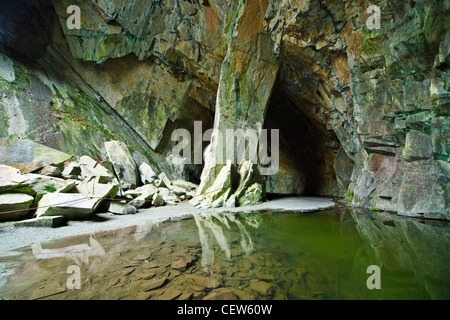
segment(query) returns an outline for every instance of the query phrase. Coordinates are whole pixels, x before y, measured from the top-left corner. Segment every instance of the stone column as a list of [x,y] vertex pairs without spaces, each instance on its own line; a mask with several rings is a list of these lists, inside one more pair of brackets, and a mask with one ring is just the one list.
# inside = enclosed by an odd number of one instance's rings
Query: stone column
[[[266,112],[279,67],[278,58],[274,51],[274,44],[270,36],[264,28],[263,23],[269,0],[253,0],[251,1],[240,1],[236,8],[229,14],[234,14],[233,21],[229,28],[229,38],[226,56],[222,65],[219,86],[217,95],[214,128],[210,144],[205,153],[205,165],[201,178],[201,183],[198,190],[198,195],[193,202],[205,206],[239,205],[244,203],[260,201],[264,193],[262,183],[255,185],[257,179],[258,139],[262,129]],[[246,194],[247,188],[253,192],[250,200]],[[217,181],[218,177],[227,181]],[[247,143],[243,145],[245,138]]]

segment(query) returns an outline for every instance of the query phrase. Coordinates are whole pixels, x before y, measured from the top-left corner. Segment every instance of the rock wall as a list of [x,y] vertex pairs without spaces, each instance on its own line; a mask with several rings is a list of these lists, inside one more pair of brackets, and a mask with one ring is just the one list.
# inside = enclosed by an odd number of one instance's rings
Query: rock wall
[[[265,193],[331,195],[347,196],[353,205],[392,211],[405,215],[449,219],[449,59],[450,2],[434,0],[388,1],[251,0],[228,1],[220,0],[180,0],[146,1],[96,0],[88,1],[45,0],[39,6],[20,0],[1,3],[1,13],[19,17],[15,21],[3,19],[1,30],[0,83],[3,95],[0,101],[0,113],[3,124],[0,137],[16,134],[73,154],[103,155],[102,142],[109,139],[125,141],[135,152],[135,158],[144,158],[173,176],[183,176],[201,184],[199,190],[203,194],[214,185],[229,186],[230,190],[211,197],[232,205],[239,205],[239,196],[259,202]],[[170,152],[177,143],[171,140],[172,131],[182,128],[194,133],[194,121],[202,121],[203,130],[211,128],[222,133],[229,129],[260,132],[264,129],[279,129],[280,137],[278,174],[260,177],[254,166],[231,164],[229,174],[221,173],[227,162],[217,163],[216,156],[228,147],[214,135],[202,165],[181,159]],[[82,16],[80,29],[67,29],[68,5],[79,5]],[[366,22],[374,16],[366,10],[371,4],[380,8],[380,29],[374,29]],[[216,181],[219,176],[225,177],[225,181]]]
[[279,76],[285,94],[316,126],[327,138],[327,151],[323,152],[324,159],[329,151],[336,151],[334,166],[339,185],[347,189],[348,197],[354,205],[397,212],[406,215],[449,219],[449,136],[448,47],[450,1],[373,1],[380,9],[380,29],[370,30],[366,23],[370,16],[367,3],[363,1],[273,1],[266,15],[268,27],[274,41],[278,41],[284,63]]

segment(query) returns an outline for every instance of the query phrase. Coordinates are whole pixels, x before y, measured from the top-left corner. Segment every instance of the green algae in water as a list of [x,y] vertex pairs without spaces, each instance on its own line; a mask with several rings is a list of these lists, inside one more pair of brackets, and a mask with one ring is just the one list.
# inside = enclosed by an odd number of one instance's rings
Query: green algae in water
[[[294,299],[450,299],[450,254],[447,249],[450,243],[450,226],[447,222],[425,221],[365,210],[334,209],[321,212],[305,214],[271,212],[240,214],[202,214],[186,220],[144,225],[86,236],[64,239],[41,245],[41,249],[23,248],[23,255],[0,259],[8,267],[0,285],[0,297],[11,299],[187,299],[220,298],[220,294],[241,299],[275,300]],[[80,267],[80,289],[69,289],[67,268],[72,265]],[[380,267],[380,289],[369,289],[366,283],[371,274],[366,271],[373,265]],[[53,256],[45,259],[45,253]]]

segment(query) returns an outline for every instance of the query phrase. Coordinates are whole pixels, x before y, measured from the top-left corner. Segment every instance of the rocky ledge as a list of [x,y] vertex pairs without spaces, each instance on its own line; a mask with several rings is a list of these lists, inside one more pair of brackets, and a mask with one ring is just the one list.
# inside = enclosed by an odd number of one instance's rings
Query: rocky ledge
[[157,175],[150,165],[144,162],[137,166],[126,145],[117,141],[111,141],[104,143],[110,159],[102,161],[95,160],[85,155],[75,160],[73,156],[25,139],[10,139],[0,144],[2,159],[0,167],[0,222],[23,220],[20,225],[46,225],[55,226],[56,222],[67,220],[84,220],[92,218],[97,212],[108,212],[119,215],[133,214],[142,208],[175,205],[194,196],[197,188],[195,184],[182,180],[171,181],[164,171]]

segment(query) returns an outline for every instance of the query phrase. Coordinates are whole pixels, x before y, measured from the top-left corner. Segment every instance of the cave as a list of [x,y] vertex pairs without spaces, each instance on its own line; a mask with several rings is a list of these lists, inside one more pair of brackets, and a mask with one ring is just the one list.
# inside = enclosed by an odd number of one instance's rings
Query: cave
[[[312,1],[300,9],[293,3],[279,4],[263,1],[258,5],[252,2],[241,7],[235,3],[209,2],[208,7],[195,1],[154,2],[142,12],[134,9],[142,2],[115,7],[115,1],[79,2],[84,21],[80,31],[68,29],[65,2],[58,0],[33,2],[4,0],[0,4],[0,35],[1,63],[6,80],[1,83],[3,95],[0,105],[0,139],[18,136],[77,156],[86,155],[96,159],[108,159],[103,143],[111,139],[126,143],[137,165],[147,162],[173,179],[183,178],[200,185],[204,165],[170,162],[171,151],[176,142],[171,141],[171,132],[180,128],[194,134],[193,123],[201,120],[205,131],[220,122],[221,128],[278,129],[280,133],[280,166],[278,174],[265,177],[264,186],[269,197],[300,195],[349,197],[352,204],[429,217],[444,217],[441,212],[447,212],[445,163],[448,159],[448,110],[447,41],[445,19],[425,19],[429,1],[387,4],[381,22],[387,29],[375,34],[362,23],[367,17],[360,5],[350,8],[344,3]],[[444,5],[432,5],[429,14],[441,18],[449,11]],[[433,192],[436,203],[425,202],[423,188]],[[413,24],[419,26],[410,40],[405,32]],[[211,186],[220,171],[220,166],[211,170]],[[222,115],[217,118],[215,107],[222,102]],[[423,185],[414,184],[415,175],[421,176]],[[391,28],[387,21],[397,21],[399,28]],[[432,181],[438,181],[436,189],[431,188]],[[202,141],[203,150],[209,142]]]
[[[271,304],[224,305],[221,309],[189,307],[187,300],[236,300],[449,299],[450,295],[450,138],[450,1],[258,0],[0,0],[0,300],[54,299],[67,300],[180,300],[179,314],[261,314],[266,312],[293,314],[288,308],[272,308]],[[179,148],[181,140],[173,140],[176,131],[189,148]],[[158,301],[152,307],[168,313]],[[72,5],[81,15],[70,15]],[[275,160],[277,172],[271,170]]]
[[53,34],[54,10],[51,4],[44,2],[40,3],[20,0],[18,1],[5,0],[0,3],[0,48],[4,51],[11,52],[16,56],[29,62],[35,61],[43,57],[46,49],[51,43]]
[[339,144],[338,140],[333,131],[327,131],[319,124],[313,122],[302,110],[311,108],[311,101],[306,97],[294,100],[283,85],[282,81],[278,80],[275,86],[268,108],[263,128],[269,129],[279,129],[280,140],[279,147],[280,161],[278,174],[266,177],[266,190],[268,199],[273,198],[292,195],[317,196],[329,195],[334,192],[338,193],[334,168],[334,163]]

